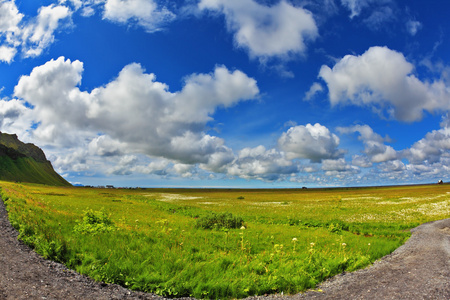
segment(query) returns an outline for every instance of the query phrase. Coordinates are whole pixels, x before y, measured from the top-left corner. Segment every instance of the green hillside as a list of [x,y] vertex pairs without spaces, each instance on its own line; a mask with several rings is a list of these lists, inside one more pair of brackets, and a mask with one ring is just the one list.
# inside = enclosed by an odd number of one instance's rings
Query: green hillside
[[0,132],[0,180],[36,183],[58,186],[71,186],[68,182],[58,174],[54,170],[50,162],[46,158],[44,152],[38,147],[32,144],[26,144],[18,140],[17,136]]

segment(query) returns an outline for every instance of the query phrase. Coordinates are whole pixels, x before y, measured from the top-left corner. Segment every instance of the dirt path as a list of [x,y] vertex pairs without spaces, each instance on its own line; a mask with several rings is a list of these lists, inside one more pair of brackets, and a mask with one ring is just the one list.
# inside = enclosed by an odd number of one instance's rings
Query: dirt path
[[[413,234],[407,243],[369,268],[352,273],[342,274],[335,277],[319,286],[322,292],[310,291],[306,293],[289,296],[276,295],[253,297],[247,299],[450,299],[450,219],[424,224],[412,230]],[[131,292],[119,286],[99,283],[66,268],[60,264],[45,260],[16,239],[18,234],[9,223],[3,203],[0,198],[0,299],[164,299],[151,294]]]

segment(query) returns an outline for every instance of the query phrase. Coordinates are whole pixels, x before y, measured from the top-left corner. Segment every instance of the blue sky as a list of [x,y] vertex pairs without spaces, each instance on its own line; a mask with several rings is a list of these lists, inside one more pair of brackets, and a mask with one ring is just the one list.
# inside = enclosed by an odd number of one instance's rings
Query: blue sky
[[300,187],[351,186],[425,183],[450,180],[450,73],[449,4],[445,1],[347,0],[296,1],[292,0],[188,0],[184,1],[122,0],[0,1],[0,131],[18,135],[21,140],[34,143],[43,149],[57,171],[73,184],[160,187]]

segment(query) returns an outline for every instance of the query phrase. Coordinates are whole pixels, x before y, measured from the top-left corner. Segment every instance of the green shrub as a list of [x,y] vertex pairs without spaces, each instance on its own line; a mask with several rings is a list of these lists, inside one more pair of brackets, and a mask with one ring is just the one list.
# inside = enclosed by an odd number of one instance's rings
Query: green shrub
[[78,233],[84,234],[88,233],[94,235],[98,233],[109,232],[115,229],[115,225],[108,215],[105,213],[103,209],[99,211],[94,211],[91,209],[84,211],[82,222],[78,221],[78,224],[74,227],[74,231]]
[[239,228],[243,225],[244,221],[241,217],[234,216],[230,213],[221,213],[219,214],[214,213],[200,217],[197,221],[196,227],[206,229],[234,229]]
[[342,229],[339,223],[330,223],[328,226],[328,231],[332,233],[335,233],[340,234],[342,231]]

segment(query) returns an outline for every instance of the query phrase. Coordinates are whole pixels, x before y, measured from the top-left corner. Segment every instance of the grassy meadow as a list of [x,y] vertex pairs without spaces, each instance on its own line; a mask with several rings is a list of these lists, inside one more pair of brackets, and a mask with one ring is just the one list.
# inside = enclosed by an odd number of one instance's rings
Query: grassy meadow
[[450,185],[437,185],[336,189],[277,190],[173,189],[104,189],[65,187],[52,187],[41,185],[0,182],[1,194],[6,205],[11,223],[19,230],[20,238],[44,257],[61,262],[83,274],[108,283],[117,283],[132,289],[151,292],[168,297],[193,296],[197,298],[240,298],[248,296],[282,292],[292,294],[308,289],[327,278],[345,271],[352,271],[366,266],[402,245],[410,236],[410,229],[422,223],[450,217]]

